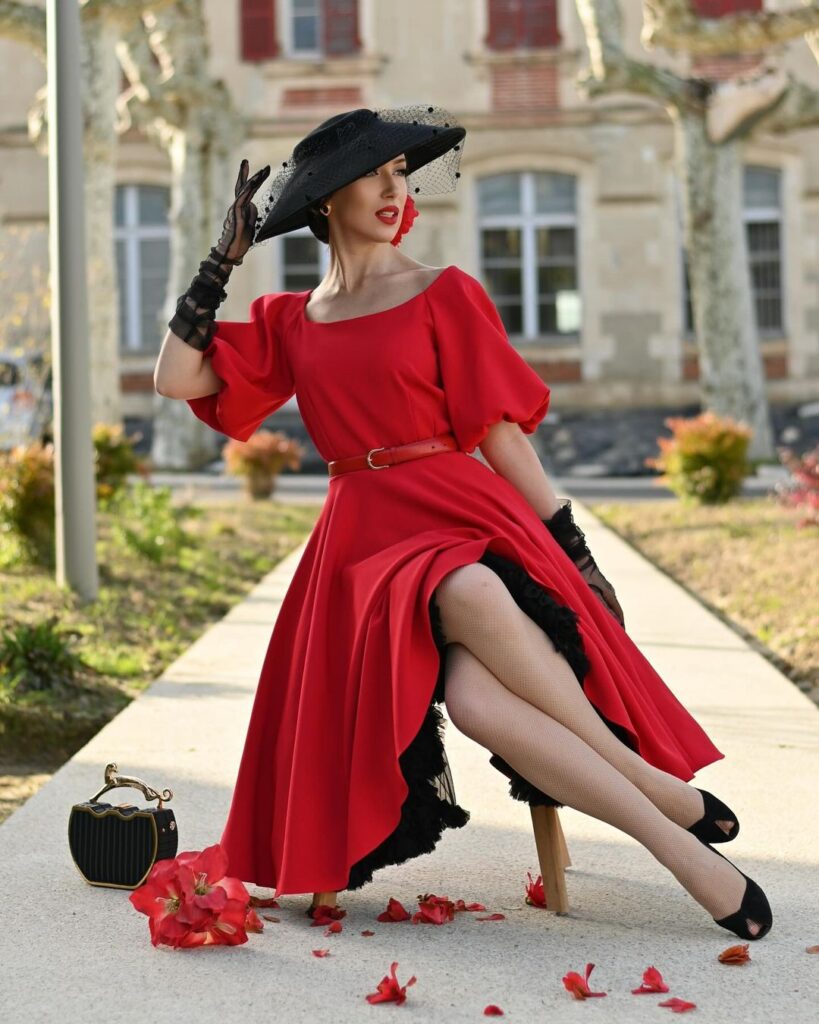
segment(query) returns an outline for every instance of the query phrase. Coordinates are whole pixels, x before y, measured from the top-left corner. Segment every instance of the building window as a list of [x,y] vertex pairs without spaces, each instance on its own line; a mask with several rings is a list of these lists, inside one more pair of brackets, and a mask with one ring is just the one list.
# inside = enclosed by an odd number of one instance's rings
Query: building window
[[276,35],[276,15],[275,0],[240,0],[240,20],[241,56],[244,61],[258,61],[272,59],[280,55]]
[[692,6],[695,13],[702,17],[711,18],[719,18],[731,14],[759,11],[763,10],[763,0],[693,0]]
[[576,180],[573,175],[552,172],[514,172],[485,177],[478,181],[479,244],[482,277],[510,336],[520,340],[542,340],[560,343],[578,340],[581,324],[577,248]]
[[117,185],[115,195],[115,226],[114,233],[119,295],[120,350],[124,352],[158,352],[166,329],[161,322],[169,276],[170,252],[170,232],[168,218],[170,191],[167,187],[147,185]]
[[488,0],[488,32],[484,42],[487,48],[493,50],[553,47],[560,45],[561,38],[558,28],[558,0]]
[[[756,322],[759,335],[781,335],[784,331],[782,291],[782,239],[781,171],[774,168],[750,165],[743,168],[743,211]],[[687,257],[683,248],[683,262],[685,317],[685,331],[694,334],[693,310],[691,300]]]
[[324,275],[329,255],[329,249],[317,240],[308,227],[303,227],[280,237],[280,265],[282,269],[280,290],[294,292],[309,290],[315,288]]
[[357,53],[361,48],[361,41],[358,32],[358,0],[279,0],[283,5],[285,32],[288,54],[294,57],[331,57]]

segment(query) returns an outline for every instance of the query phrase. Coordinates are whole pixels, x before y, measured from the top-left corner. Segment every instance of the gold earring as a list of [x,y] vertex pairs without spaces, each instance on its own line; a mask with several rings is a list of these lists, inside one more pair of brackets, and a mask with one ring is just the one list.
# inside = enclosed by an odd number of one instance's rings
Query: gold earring
[[320,211],[326,216],[328,216],[331,210],[331,206],[326,203],[320,207]]

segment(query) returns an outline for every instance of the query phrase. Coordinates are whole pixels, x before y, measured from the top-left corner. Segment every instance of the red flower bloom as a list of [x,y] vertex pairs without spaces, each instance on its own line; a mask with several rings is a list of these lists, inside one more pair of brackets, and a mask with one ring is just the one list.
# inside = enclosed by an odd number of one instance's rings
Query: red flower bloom
[[643,974],[643,980],[641,986],[636,989],[631,990],[632,994],[642,994],[647,993],[666,992],[670,990],[664,981],[662,975],[654,966],[650,966]]
[[749,943],[743,943],[730,946],[718,955],[718,960],[723,963],[741,964],[750,960],[749,947]]
[[392,246],[398,246],[403,236],[411,229],[414,220],[418,215],[418,211],[411,196],[408,196],[403,210],[403,215],[396,234],[391,241]]
[[406,989],[416,982],[417,978],[413,975],[404,986],[399,986],[396,976],[396,969],[399,962],[392,962],[390,969],[390,976],[385,976],[377,987],[377,993],[368,994],[365,999],[372,1004],[390,1001],[394,1001],[399,1005],[406,1000]]
[[575,999],[584,1000],[589,997],[598,997],[608,995],[604,992],[593,992],[589,989],[588,982],[589,977],[595,965],[591,963],[587,963],[585,971],[585,978],[581,976],[578,972],[572,971],[568,972],[562,979],[565,988],[572,994]]
[[262,932],[263,924],[250,905],[250,896],[240,879],[225,877],[228,858],[218,843],[201,851],[186,851],[172,859],[164,859],[155,863],[145,883],[130,894],[129,900],[135,908],[148,916],[152,945],[165,944],[179,949],[203,945],[237,945],[247,941],[247,931]]
[[432,894],[426,894],[419,898],[419,911],[412,916],[412,923],[430,923],[438,925],[454,920],[455,910],[454,903],[445,896],[439,897]]
[[390,896],[387,909],[377,916],[378,922],[386,922],[393,923],[410,919],[410,915],[401,903],[401,902]]
[[525,902],[529,905],[546,908],[547,904],[542,877],[540,873],[534,881],[531,874],[527,871],[529,882],[525,887]]

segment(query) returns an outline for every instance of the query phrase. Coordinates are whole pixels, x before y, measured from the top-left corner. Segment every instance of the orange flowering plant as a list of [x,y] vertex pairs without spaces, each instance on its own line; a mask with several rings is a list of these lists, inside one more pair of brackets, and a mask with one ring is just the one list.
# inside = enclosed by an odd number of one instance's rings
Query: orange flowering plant
[[669,417],[664,422],[672,431],[672,438],[658,437],[659,457],[645,459],[645,465],[661,470],[663,474],[655,482],[667,486],[685,501],[703,504],[725,503],[740,492],[743,479],[754,469],[745,456],[753,432],[751,428],[728,417],[720,417],[708,411],[692,418]]

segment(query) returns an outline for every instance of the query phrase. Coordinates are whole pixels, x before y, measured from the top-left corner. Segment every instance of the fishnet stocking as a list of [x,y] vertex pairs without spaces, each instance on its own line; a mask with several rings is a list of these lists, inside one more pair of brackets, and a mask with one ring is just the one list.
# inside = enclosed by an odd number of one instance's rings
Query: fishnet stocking
[[719,919],[739,909],[746,885],[741,873],[663,813],[653,796],[666,806],[673,805],[676,786],[692,789],[686,783],[654,768],[623,744],[598,717],[563,657],[557,653],[543,631],[519,608],[499,578],[487,567],[475,563],[450,572],[437,587],[436,596],[448,645],[446,649],[446,707],[449,718],[459,730],[501,757],[530,782],[560,802],[617,827],[644,845],[712,916]]

